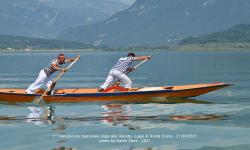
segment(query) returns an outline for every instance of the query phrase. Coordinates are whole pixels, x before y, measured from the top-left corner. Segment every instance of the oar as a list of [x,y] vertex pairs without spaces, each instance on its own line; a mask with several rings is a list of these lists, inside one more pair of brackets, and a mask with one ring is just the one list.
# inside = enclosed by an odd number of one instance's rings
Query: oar
[[[135,66],[134,65],[133,69],[126,71],[125,74],[128,74],[134,70],[135,70],[144,63],[150,59],[146,59],[142,61]],[[119,85],[120,83],[120,81],[115,81],[117,82],[114,82],[111,86]]]
[[142,61],[135,66],[134,65],[133,69],[126,72],[125,73],[127,74],[133,71],[134,70],[135,70],[144,63],[150,59],[146,59]]
[[[48,94],[49,96],[55,87],[56,83],[56,81],[60,79],[61,77],[65,72],[62,72],[53,80],[52,84],[47,92],[47,96]],[[68,69],[72,67],[71,66],[80,58],[80,55],[76,56],[78,57],[65,69],[70,70]]]
[[[48,92],[51,90],[52,86],[51,87],[46,89],[46,90],[38,99],[34,99],[34,103],[36,103],[36,104],[40,102],[42,99],[47,93]],[[65,72],[64,71],[59,74],[58,75],[52,82],[53,85],[54,83],[54,86],[58,79],[59,80]],[[67,71],[72,67],[75,62],[79,60],[80,56],[81,55],[77,56],[77,57],[66,69]]]

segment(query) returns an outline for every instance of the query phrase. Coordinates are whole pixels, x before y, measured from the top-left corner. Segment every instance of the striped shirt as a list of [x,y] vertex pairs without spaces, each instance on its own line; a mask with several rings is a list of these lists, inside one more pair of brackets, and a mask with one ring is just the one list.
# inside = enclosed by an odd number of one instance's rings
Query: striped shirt
[[57,65],[59,67],[63,66],[61,65],[64,64],[66,61],[63,63],[60,63],[56,60],[58,59],[55,59],[51,61],[49,66],[44,69],[44,70],[48,77],[49,76],[53,74],[53,73],[57,71],[57,70],[53,68],[53,64]]
[[132,63],[134,59],[134,57],[123,57],[121,58],[120,58],[116,64],[112,67],[112,69],[117,70],[123,73],[125,73],[128,68],[129,68]]

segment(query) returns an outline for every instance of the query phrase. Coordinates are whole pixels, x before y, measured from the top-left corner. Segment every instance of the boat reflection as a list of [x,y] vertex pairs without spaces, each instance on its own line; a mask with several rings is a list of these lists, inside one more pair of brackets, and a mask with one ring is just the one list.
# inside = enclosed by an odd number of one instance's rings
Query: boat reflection
[[103,116],[102,121],[104,124],[112,126],[126,126],[131,130],[135,130],[142,129],[139,122],[139,124],[134,124],[134,122],[138,122],[143,121],[157,123],[163,123],[165,122],[167,124],[175,121],[189,121],[193,120],[194,121],[215,120],[221,120],[225,118],[227,116],[222,115],[212,114],[200,114],[202,115],[197,114],[193,115],[194,114],[188,114],[180,115],[170,114],[150,115],[133,115],[132,109],[129,105],[123,104],[119,104],[115,103],[117,104],[107,104],[102,106],[106,112],[102,113]]
[[[86,109],[90,107],[92,104],[83,104],[85,103],[67,105],[67,107],[63,106],[59,104],[54,106],[40,107],[36,106],[22,107],[29,111],[27,115],[11,117],[9,116],[0,116],[0,124],[6,123],[9,124],[23,123],[27,123],[38,126],[49,126],[50,129],[53,135],[55,135],[54,139],[58,144],[62,145],[62,147],[53,148],[56,150],[60,150],[75,149],[73,148],[69,148],[63,147],[63,143],[64,144],[71,140],[67,138],[58,138],[58,136],[70,134],[70,129],[77,127],[81,128],[83,127],[90,128],[93,126],[115,127],[124,128],[130,130],[141,130],[159,128],[163,128],[173,130],[177,129],[184,124],[194,124],[198,125],[210,120],[214,121],[223,120],[226,116],[216,114],[216,113],[199,114],[198,112],[186,111],[186,113],[181,114],[175,109],[171,109],[176,107],[183,106],[175,103],[175,105],[166,103],[155,103],[149,102],[151,103],[122,103],[94,104],[92,109],[97,110],[97,112],[88,113]],[[201,103],[196,100],[194,104],[189,100],[190,104],[184,105],[184,109],[188,106],[196,106]],[[200,101],[205,107],[208,104]],[[61,109],[64,112],[60,112]],[[78,114],[77,111],[81,111]],[[66,112],[66,114],[62,114]]]
[[60,147],[50,149],[52,150],[77,150],[77,148],[68,148],[64,146]]
[[208,115],[173,115],[169,117],[170,119],[171,120],[176,121],[180,121],[195,120],[220,120],[224,119],[225,116],[217,115],[210,114]]
[[43,126],[55,123],[54,118],[54,108],[50,106],[46,108],[42,107],[28,107],[28,108],[30,112],[27,116],[24,122],[28,123],[32,123],[39,126]]
[[[167,106],[171,106],[171,104],[185,103],[198,104],[211,104],[206,101],[187,99],[181,99],[179,100],[175,100],[161,101],[133,103],[103,103],[93,104],[101,107],[103,111],[100,112],[95,115],[81,117],[82,115],[80,114],[72,116],[63,116],[59,114],[55,117],[56,109],[56,103],[54,107],[50,106],[45,107],[31,106],[27,107],[30,113],[26,116],[17,116],[13,117],[7,116],[0,116],[0,123],[11,123],[11,121],[20,122],[31,123],[35,125],[42,126],[56,124],[52,130],[57,131],[62,131],[66,129],[71,123],[80,122],[84,123],[88,121],[88,123],[97,121],[105,125],[110,126],[122,126],[127,127],[132,130],[140,129],[139,125],[133,126],[134,122],[146,121],[156,123],[164,123],[164,122],[168,123],[172,121],[187,121],[191,120],[195,121],[204,120],[220,120],[225,118],[225,116],[214,114],[191,114],[177,115],[172,112],[166,113],[168,112],[160,112],[156,115],[144,115],[148,113],[141,115],[140,113],[139,115],[134,112],[133,111],[131,106],[144,105],[152,105],[156,104],[159,106],[158,104],[163,104],[163,110]],[[79,104],[84,105],[84,102]],[[76,104],[72,104],[73,106]]]
[[51,107],[47,107],[46,109],[42,107],[27,107],[29,111],[28,115],[22,116],[16,116],[0,115],[0,124],[6,124],[17,123],[21,123],[25,122],[26,123],[31,123],[40,126],[50,125],[54,123],[55,123],[54,118],[54,108]]
[[[147,115],[147,113],[143,113],[143,109],[140,114],[136,113],[133,110],[132,106],[143,105],[148,105],[153,107],[155,103],[159,106],[162,106],[157,104],[163,104],[163,109],[167,106],[172,106],[167,104],[170,104],[165,102],[151,103],[153,102],[147,103],[114,103],[102,104],[100,105],[103,110],[99,115],[95,116],[73,117],[75,116],[65,117],[62,116],[60,119],[63,120],[68,123],[76,121],[84,123],[85,122],[91,123],[92,122],[96,123],[96,121],[97,121],[107,126],[116,126],[125,127],[131,130],[137,130],[142,129],[145,127],[140,125],[145,124],[146,121],[147,122],[153,124],[157,126],[161,123],[165,127],[169,127],[165,124],[174,123],[178,123],[178,121],[182,122],[183,124],[183,121],[203,121],[214,120],[212,121],[225,119],[226,116],[211,113],[207,114],[187,114],[179,115],[175,114],[175,110],[172,111],[174,112],[169,112],[169,113],[161,111],[157,114],[153,115]],[[178,100],[178,102],[182,101],[182,102],[198,104],[211,104],[209,103],[204,101],[192,100],[188,99],[190,100]],[[176,100],[174,104],[178,103],[176,102]],[[173,100],[171,104],[174,102]]]
[[123,126],[124,124],[125,123],[130,121],[132,115],[132,111],[130,106],[129,105],[117,104],[105,104],[107,105],[102,105],[102,109],[103,108],[105,112],[100,113],[103,115],[102,122],[105,124],[116,126]]

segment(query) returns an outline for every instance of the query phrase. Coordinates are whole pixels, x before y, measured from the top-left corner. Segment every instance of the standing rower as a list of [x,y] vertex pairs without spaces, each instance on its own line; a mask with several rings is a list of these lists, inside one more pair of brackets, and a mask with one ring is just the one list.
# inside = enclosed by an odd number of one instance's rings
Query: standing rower
[[61,71],[66,72],[67,70],[66,68],[62,68],[62,65],[66,63],[72,62],[77,58],[68,58],[66,59],[64,54],[59,54],[57,58],[51,61],[50,65],[46,68],[41,70],[38,77],[37,78],[34,83],[31,84],[26,91],[26,93],[30,94],[34,94],[36,90],[40,88],[43,84],[46,84],[47,88],[51,88],[50,87],[52,84],[51,76],[54,72],[59,71]]
[[133,69],[134,68],[129,68],[131,65],[133,61],[140,61],[144,60],[149,59],[152,57],[150,56],[138,56],[136,57],[134,53],[128,53],[127,57],[121,57],[118,61],[112,68],[109,73],[104,84],[99,87],[98,91],[101,92],[107,88],[109,86],[116,80],[118,80],[125,84],[124,88],[125,87],[128,90],[130,90],[132,85],[132,81],[130,79],[126,74],[126,71]]

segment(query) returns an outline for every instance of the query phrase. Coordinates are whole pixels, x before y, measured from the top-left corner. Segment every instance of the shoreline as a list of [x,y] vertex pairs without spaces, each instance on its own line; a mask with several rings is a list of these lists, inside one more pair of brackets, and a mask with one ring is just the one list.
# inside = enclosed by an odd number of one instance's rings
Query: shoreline
[[99,48],[79,49],[73,49],[75,50],[69,49],[57,50],[53,49],[51,50],[47,49],[35,50],[0,50],[0,53],[30,53],[49,52],[113,52],[132,51],[156,51],[250,51],[250,47],[249,45],[245,46],[234,45],[228,44],[222,45],[216,44],[218,45],[210,44],[195,44],[191,45],[178,45],[170,47],[162,48],[118,48]]
[[72,50],[68,49],[68,50],[63,49],[65,50],[51,50],[45,49],[47,50],[43,49],[45,50],[0,50],[0,53],[28,53],[43,52],[91,52],[98,51],[98,49],[86,49]]

